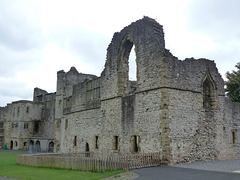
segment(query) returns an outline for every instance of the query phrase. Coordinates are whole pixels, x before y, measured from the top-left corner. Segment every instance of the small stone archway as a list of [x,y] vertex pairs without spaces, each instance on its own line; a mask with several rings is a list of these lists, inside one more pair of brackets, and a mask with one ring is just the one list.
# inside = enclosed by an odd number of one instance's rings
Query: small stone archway
[[54,142],[52,141],[50,142],[49,143],[48,148],[48,152],[53,152],[54,150]]
[[34,149],[34,141],[32,140],[30,140],[29,145],[29,153],[32,153]]
[[39,140],[37,140],[35,144],[35,151],[37,152],[41,152],[41,144]]

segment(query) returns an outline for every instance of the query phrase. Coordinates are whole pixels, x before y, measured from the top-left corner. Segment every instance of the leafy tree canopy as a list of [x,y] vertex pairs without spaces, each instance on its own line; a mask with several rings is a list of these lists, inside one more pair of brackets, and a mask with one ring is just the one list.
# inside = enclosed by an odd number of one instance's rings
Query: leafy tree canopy
[[229,72],[229,70],[226,74],[226,76],[228,80],[226,82],[225,80],[226,89],[225,87],[225,92],[227,92],[227,96],[234,102],[240,102],[240,62],[235,65],[235,66],[237,69],[237,71],[232,71],[232,73]]

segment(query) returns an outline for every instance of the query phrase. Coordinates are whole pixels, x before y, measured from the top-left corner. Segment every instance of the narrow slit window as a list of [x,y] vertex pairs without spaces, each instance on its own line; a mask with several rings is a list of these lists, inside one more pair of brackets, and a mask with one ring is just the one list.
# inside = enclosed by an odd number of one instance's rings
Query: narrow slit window
[[114,136],[114,141],[113,150],[118,150],[119,148],[119,137],[118,136]]
[[99,147],[99,141],[98,143],[99,139],[99,136],[95,136],[95,149],[98,149]]
[[74,140],[73,145],[76,146],[77,146],[77,136],[74,136]]
[[236,144],[237,138],[236,131],[234,131],[236,130],[232,131],[232,144]]

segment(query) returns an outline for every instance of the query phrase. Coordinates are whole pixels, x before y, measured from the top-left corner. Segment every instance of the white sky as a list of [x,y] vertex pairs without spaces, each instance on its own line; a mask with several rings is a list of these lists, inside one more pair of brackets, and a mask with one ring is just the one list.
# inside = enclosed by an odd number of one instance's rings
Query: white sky
[[62,70],[68,71],[74,65],[79,72],[98,75],[102,72],[106,58],[106,50],[111,41],[114,32],[120,31],[126,26],[133,22],[146,16],[156,19],[164,27],[166,48],[170,50],[172,54],[182,60],[188,57],[201,58],[207,58],[215,61],[220,72],[225,79],[225,72],[235,69],[235,64],[239,62],[240,52],[240,1],[236,0],[143,0],[123,0],[119,1],[111,0],[89,0],[85,1],[81,0],[20,0],[0,0],[0,106],[4,106],[13,101],[24,99],[32,99],[33,89],[37,87],[44,89],[50,92],[56,92],[56,75],[57,71]]

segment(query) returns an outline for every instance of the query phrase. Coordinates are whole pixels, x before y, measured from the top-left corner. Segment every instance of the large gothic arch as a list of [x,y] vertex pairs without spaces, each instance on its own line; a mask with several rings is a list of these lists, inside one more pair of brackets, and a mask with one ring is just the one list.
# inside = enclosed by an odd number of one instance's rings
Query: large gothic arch
[[[149,81],[149,83],[154,76],[150,74],[158,73],[161,65],[160,58],[164,53],[165,47],[164,35],[162,26],[153,19],[146,17],[143,18],[129,25],[119,32],[114,34],[111,42],[108,47],[107,52],[107,58],[104,71],[102,73],[103,81],[103,85],[112,86],[112,88],[104,89],[102,88],[103,92],[110,91],[111,96],[121,96],[129,94],[129,88],[128,73],[129,69],[128,64],[129,52],[130,54],[133,44],[135,47],[136,58],[137,76],[137,91],[143,90],[145,86],[149,87],[149,85],[145,82]],[[154,70],[153,66],[157,68]]]

